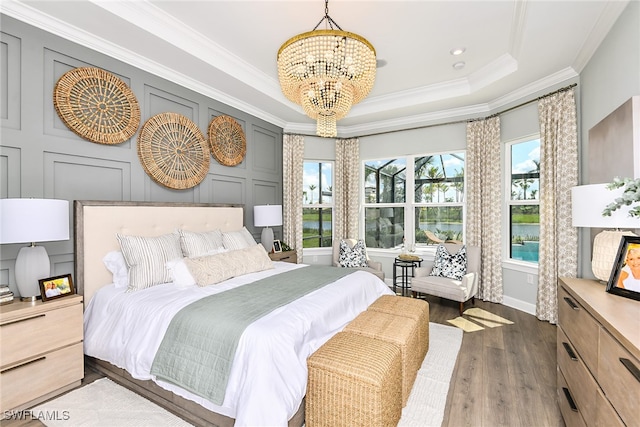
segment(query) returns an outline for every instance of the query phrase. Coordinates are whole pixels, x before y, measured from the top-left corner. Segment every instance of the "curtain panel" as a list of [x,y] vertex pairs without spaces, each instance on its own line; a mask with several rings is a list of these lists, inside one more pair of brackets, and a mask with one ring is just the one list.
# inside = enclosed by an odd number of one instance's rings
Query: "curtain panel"
[[304,137],[301,135],[284,134],[283,139],[283,240],[295,249],[298,261],[302,263],[303,255],[302,201],[303,177]]
[[536,316],[553,324],[557,323],[557,285],[558,277],[577,277],[577,229],[572,226],[571,211],[571,187],[576,186],[578,182],[577,123],[574,90],[567,90],[541,99],[538,104],[541,139],[540,152],[540,222],[539,271]]
[[358,238],[359,204],[359,180],[360,176],[359,169],[359,138],[353,138],[351,139],[337,139],[335,147],[336,154],[335,169],[334,198],[334,223],[333,238]]
[[500,121],[498,116],[467,123],[467,156],[465,173],[467,178],[465,194],[467,202],[466,235],[465,241],[469,245],[481,247],[481,266],[478,297],[486,301],[497,303],[503,302],[502,251],[502,208],[503,204],[502,193]]

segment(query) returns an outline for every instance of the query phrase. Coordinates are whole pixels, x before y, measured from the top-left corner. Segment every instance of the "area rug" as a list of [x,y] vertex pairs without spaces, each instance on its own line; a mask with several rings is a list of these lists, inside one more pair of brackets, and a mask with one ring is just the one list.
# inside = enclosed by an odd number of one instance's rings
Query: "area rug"
[[430,323],[429,336],[429,350],[418,373],[406,406],[403,410],[398,426],[405,427],[438,427],[442,425],[448,392],[451,379],[463,338],[463,331],[455,327],[440,324]]
[[[106,378],[101,378],[89,384],[43,404],[33,409],[31,414],[49,427],[146,427],[182,427],[191,425],[144,398]],[[404,427],[434,427],[442,425],[449,385],[462,340],[462,330],[452,326],[430,323],[429,336],[429,350],[418,373],[411,393],[398,425]]]
[[72,391],[58,398],[38,406],[31,411],[32,417],[37,418],[49,427],[142,427],[146,426],[161,427],[188,427],[190,424],[141,396],[129,390],[106,378],[101,378],[87,385]]
[[471,308],[464,311],[462,316],[446,321],[449,323],[466,332],[473,332],[482,330],[486,328],[493,328],[513,324],[512,321],[479,308]]

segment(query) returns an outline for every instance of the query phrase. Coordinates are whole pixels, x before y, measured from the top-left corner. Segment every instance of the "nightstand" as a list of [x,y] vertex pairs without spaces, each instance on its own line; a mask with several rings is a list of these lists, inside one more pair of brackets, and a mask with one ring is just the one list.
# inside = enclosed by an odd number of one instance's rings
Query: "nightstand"
[[0,351],[0,412],[26,409],[63,392],[79,386],[84,374],[83,337],[83,297],[79,294],[44,302],[40,301],[28,302],[15,301],[10,304],[0,306],[0,340],[2,344]]
[[291,250],[292,251],[285,251],[277,253],[270,253],[268,254],[271,260],[274,261],[279,261],[293,263],[297,263],[297,255],[295,251]]

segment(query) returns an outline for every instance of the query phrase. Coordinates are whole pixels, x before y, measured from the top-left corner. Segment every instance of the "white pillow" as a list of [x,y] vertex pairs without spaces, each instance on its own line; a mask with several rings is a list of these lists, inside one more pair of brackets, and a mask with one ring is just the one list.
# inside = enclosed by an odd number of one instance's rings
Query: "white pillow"
[[179,288],[185,288],[196,285],[196,281],[191,274],[183,258],[168,261],[166,265],[170,272],[173,279],[173,283]]
[[244,226],[241,230],[225,232],[222,233],[222,236],[224,247],[229,250],[237,250],[247,248],[256,245],[257,243],[249,231]]
[[182,253],[178,233],[172,233],[154,237],[131,236],[116,234],[116,237],[120,244],[124,258],[129,268],[128,276],[129,282],[127,292],[138,290],[164,283],[171,282],[172,278],[170,273],[165,264],[171,260],[182,258]]
[[103,262],[105,266],[112,274],[113,278],[113,282],[116,288],[127,288],[129,283],[128,278],[128,268],[125,260],[123,255],[121,251],[111,251],[103,258]]
[[185,257],[194,257],[201,256],[224,247],[222,236],[222,232],[219,230],[215,230],[204,232],[192,232],[185,230],[179,229],[180,241],[182,252]]

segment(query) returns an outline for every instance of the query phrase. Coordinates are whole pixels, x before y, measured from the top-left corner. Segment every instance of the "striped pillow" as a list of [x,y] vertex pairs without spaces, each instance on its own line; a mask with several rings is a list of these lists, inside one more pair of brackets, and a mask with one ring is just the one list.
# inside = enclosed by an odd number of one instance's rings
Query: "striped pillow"
[[192,232],[180,229],[178,231],[180,238],[180,243],[184,257],[196,257],[205,255],[215,251],[218,251],[224,247],[222,236],[222,232],[219,230],[214,230],[206,232]]
[[256,245],[257,243],[249,231],[244,227],[240,230],[227,232],[223,232],[222,236],[224,247],[229,250],[237,250],[247,248]]
[[182,258],[179,235],[178,233],[172,233],[154,237],[130,236],[117,234],[116,236],[129,269],[129,283],[127,292],[143,289],[156,285],[172,281],[172,276],[166,266],[167,262],[178,258]]

